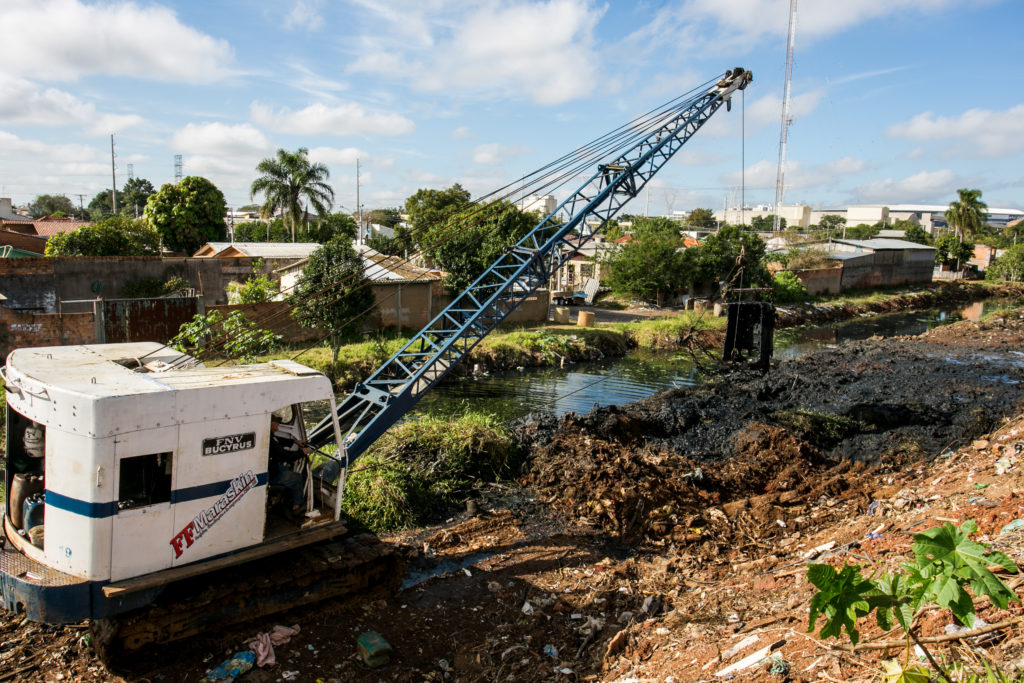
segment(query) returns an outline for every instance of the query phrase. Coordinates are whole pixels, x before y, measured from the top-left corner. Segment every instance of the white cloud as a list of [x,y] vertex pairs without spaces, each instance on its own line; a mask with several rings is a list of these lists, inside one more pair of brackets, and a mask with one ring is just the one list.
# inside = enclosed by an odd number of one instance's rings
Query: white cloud
[[[867,165],[863,160],[847,156],[839,159],[817,164],[806,164],[799,160],[790,160],[786,163],[784,179],[786,192],[829,185],[842,178],[860,173],[866,169]],[[761,160],[747,167],[744,178],[739,171],[726,173],[720,178],[724,184],[732,186],[745,182],[748,189],[774,189],[777,181],[777,161]]]
[[459,140],[466,140],[471,139],[475,137],[468,126],[460,126],[451,131],[451,138]]
[[541,104],[558,104],[590,94],[597,82],[594,28],[604,12],[604,8],[592,8],[588,0],[552,0],[538,4],[523,2],[489,2],[462,13],[448,5],[440,9],[433,4],[409,3],[400,10],[386,10],[377,3],[360,0],[359,4],[370,9],[394,27],[410,20],[420,35],[420,42],[411,44],[392,43],[376,45],[349,66],[349,70],[408,81],[414,88],[434,92],[462,91],[504,96],[520,93]]
[[170,147],[177,152],[194,154],[202,156],[241,156],[250,157],[264,153],[271,148],[269,141],[258,129],[249,124],[230,125],[218,122],[210,123],[190,123],[173,135],[169,143]]
[[354,165],[359,158],[361,164],[366,163],[368,156],[366,152],[355,147],[335,148],[322,146],[311,148],[308,155],[311,162],[332,165]]
[[3,151],[6,160],[20,155],[28,159],[61,162],[87,162],[96,160],[101,154],[97,148],[79,144],[62,144],[52,145],[41,141],[24,139],[12,133],[0,131],[0,147]]
[[931,112],[924,112],[913,117],[909,121],[891,126],[886,133],[891,136],[921,141],[954,141],[962,144],[957,151],[962,155],[989,157],[1002,157],[1015,155],[1024,150],[1024,104],[1002,111],[995,111],[980,109],[971,109],[958,116],[948,117],[936,116]]
[[497,143],[480,144],[473,149],[472,159],[475,164],[494,166],[502,163],[512,157],[529,152],[527,148],[521,147],[501,145]]
[[935,171],[923,171],[899,180],[890,178],[861,185],[856,188],[856,195],[859,201],[890,203],[911,203],[918,201],[938,200],[951,194],[959,183],[956,174],[949,168]]
[[86,4],[78,0],[6,0],[3,15],[5,30],[0,46],[0,62],[7,73],[47,80],[74,80],[91,74],[102,74],[194,83],[215,81],[226,75],[233,54],[229,44],[181,23],[172,10],[156,5],[140,6],[132,2],[114,2]]
[[367,134],[390,135],[402,135],[412,132],[414,125],[412,121],[398,113],[367,109],[360,104],[348,103],[331,106],[321,103],[314,104],[300,110],[293,111],[286,107],[277,110],[254,101],[250,108],[251,117],[256,123],[279,133],[313,135],[327,135],[342,136]]
[[[772,125],[778,126],[781,124],[782,106],[782,98],[774,94],[769,94],[758,99],[747,108],[747,125],[757,126]],[[791,96],[790,105],[790,116],[792,120],[797,120],[812,113],[817,107],[823,96],[824,92],[819,90]]]
[[310,31],[315,31],[321,28],[324,24],[324,20],[320,10],[323,4],[323,0],[296,0],[292,9],[285,18],[284,24],[286,28],[298,28]]
[[90,135],[100,135],[118,132],[143,123],[142,117],[132,114],[127,115],[98,113],[94,104],[85,102],[67,92],[53,88],[41,89],[31,81],[0,74],[0,122],[53,126],[75,125],[84,128]]

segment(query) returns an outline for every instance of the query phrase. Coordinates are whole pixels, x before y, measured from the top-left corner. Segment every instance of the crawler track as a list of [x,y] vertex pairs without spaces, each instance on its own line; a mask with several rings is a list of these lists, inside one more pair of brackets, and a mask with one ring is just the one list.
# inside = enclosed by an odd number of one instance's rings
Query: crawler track
[[163,644],[190,637],[292,608],[346,595],[371,591],[391,594],[401,583],[404,567],[403,558],[372,535],[360,535],[320,544],[176,583],[168,587],[155,602],[143,609],[113,618],[93,621],[92,630],[95,649],[107,665],[115,664],[119,658],[152,644]]

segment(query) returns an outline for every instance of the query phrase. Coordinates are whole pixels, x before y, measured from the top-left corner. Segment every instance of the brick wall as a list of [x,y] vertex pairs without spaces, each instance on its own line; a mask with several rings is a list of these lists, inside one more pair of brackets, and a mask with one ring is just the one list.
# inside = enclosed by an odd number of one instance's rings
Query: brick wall
[[53,314],[23,313],[0,307],[0,358],[4,359],[14,348],[86,344],[95,343],[94,313]]
[[792,270],[804,285],[810,295],[816,295],[824,293],[837,294],[841,292],[842,267],[835,268],[809,269]]

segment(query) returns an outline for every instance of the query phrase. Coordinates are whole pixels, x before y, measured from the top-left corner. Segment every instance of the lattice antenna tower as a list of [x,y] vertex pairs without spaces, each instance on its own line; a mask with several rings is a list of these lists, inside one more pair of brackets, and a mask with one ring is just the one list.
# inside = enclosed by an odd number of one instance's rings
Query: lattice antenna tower
[[175,183],[181,182],[183,175],[182,171],[183,169],[182,155],[177,153],[174,157],[174,175]]
[[797,5],[798,0],[790,0],[790,10],[788,28],[786,65],[785,70],[785,82],[780,137],[773,225],[773,231],[777,233],[780,229],[780,211],[784,193],[784,170],[788,137],[788,129],[791,123],[790,113],[791,79],[794,54]]
[[127,173],[129,182],[135,178],[134,171],[134,163],[127,163]]

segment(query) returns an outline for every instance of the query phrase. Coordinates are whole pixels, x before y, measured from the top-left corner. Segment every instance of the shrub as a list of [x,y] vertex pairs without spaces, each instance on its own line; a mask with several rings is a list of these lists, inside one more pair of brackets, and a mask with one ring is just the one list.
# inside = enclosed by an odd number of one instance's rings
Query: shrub
[[774,296],[776,301],[780,303],[792,303],[806,300],[809,296],[805,287],[798,277],[792,271],[781,271],[774,276],[773,281]]

